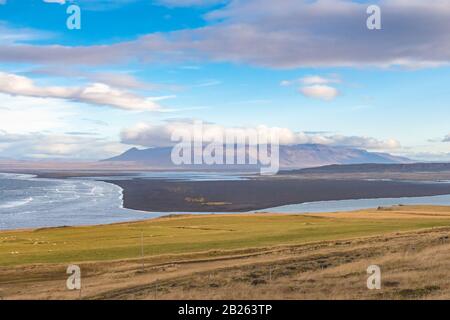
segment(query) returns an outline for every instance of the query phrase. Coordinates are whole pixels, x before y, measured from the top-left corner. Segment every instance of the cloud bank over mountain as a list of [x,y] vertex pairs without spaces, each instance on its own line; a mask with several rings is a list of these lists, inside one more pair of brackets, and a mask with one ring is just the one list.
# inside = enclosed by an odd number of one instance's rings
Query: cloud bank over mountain
[[[339,146],[354,147],[375,150],[394,150],[401,147],[400,143],[394,139],[385,140],[385,141],[369,137],[334,135],[319,133],[296,132],[287,128],[274,127],[270,128],[263,125],[251,128],[249,127],[227,127],[210,123],[205,123],[202,125],[203,131],[203,142],[216,141],[223,138],[227,132],[234,136],[241,134],[245,134],[246,130],[271,129],[275,130],[281,145],[312,144],[320,144],[334,146]],[[123,143],[131,145],[137,145],[147,147],[157,147],[172,146],[177,143],[171,140],[173,132],[182,130],[190,132],[192,137],[196,136],[193,133],[195,120],[177,120],[175,119],[162,124],[153,125],[149,123],[139,123],[122,131],[121,138]]]

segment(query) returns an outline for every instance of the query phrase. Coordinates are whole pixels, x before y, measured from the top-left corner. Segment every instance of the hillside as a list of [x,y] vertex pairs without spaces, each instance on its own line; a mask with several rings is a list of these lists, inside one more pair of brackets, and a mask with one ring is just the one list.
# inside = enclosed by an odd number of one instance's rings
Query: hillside
[[[356,164],[369,163],[382,164],[411,163],[409,159],[395,156],[385,153],[370,152],[366,150],[346,147],[339,147],[314,144],[299,144],[301,145],[284,146],[280,146],[280,167],[286,169],[292,169],[316,167],[334,164]],[[172,148],[167,147],[161,148],[153,148],[140,150],[136,148],[131,149],[122,154],[103,161],[117,162],[133,162],[157,168],[180,168],[173,165],[170,157]],[[204,165],[186,165],[181,168],[210,169],[230,169],[230,166],[222,165],[216,165],[212,166]],[[258,166],[241,165],[239,166],[233,166],[232,169],[258,169]]]

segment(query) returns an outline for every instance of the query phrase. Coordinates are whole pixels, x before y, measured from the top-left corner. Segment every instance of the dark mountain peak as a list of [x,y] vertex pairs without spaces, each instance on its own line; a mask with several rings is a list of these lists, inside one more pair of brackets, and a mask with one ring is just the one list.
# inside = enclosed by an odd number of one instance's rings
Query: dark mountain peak
[[133,147],[124,152],[122,154],[112,158],[103,160],[101,161],[137,161],[133,159],[142,151],[135,147]]
[[136,153],[140,151],[138,148],[134,147],[133,147],[129,149],[122,154],[125,154]]

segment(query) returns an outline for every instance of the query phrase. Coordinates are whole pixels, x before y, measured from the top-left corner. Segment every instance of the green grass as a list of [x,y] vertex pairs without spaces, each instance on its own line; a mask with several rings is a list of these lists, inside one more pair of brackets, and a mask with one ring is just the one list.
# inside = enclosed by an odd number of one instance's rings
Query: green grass
[[97,261],[141,257],[141,234],[144,234],[144,251],[146,256],[165,254],[189,253],[213,250],[229,250],[287,244],[298,244],[315,241],[340,239],[374,235],[384,233],[450,225],[450,219],[442,218],[426,219],[365,219],[349,218],[341,219],[325,217],[313,217],[298,215],[288,215],[222,216],[209,216],[172,218],[141,222],[99,226],[58,228],[37,230],[0,232],[0,266],[7,266],[34,263],[72,263],[88,261]]

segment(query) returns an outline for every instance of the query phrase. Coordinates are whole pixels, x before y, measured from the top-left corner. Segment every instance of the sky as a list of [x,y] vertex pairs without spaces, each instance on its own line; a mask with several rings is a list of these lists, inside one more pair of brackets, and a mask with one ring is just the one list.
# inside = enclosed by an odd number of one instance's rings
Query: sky
[[[263,126],[279,128],[282,144],[319,143],[336,146],[346,146],[394,154],[427,161],[450,161],[450,0],[384,0],[380,1],[332,0],[121,0],[0,0],[0,158],[89,160],[108,158],[135,146],[141,148],[170,145],[170,131],[199,120],[210,126],[220,128],[255,128]],[[381,9],[381,30],[368,30],[366,23],[368,6],[374,4]],[[70,15],[66,12],[74,4],[80,8],[81,29],[69,29],[66,22]]]

